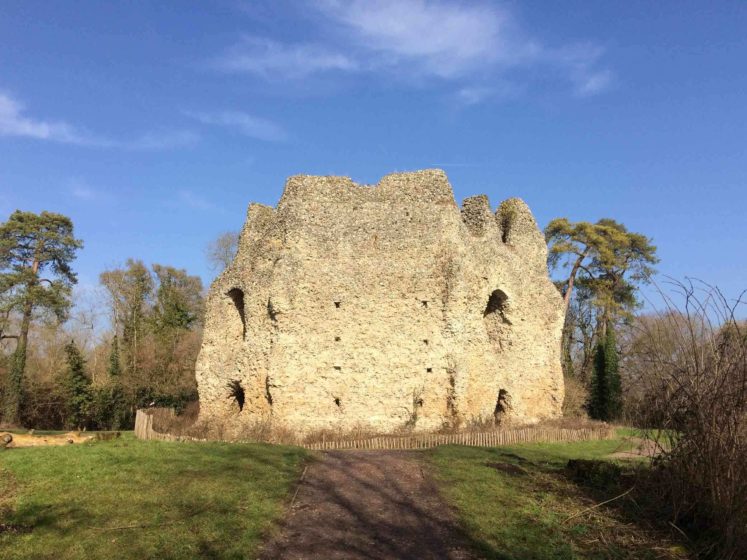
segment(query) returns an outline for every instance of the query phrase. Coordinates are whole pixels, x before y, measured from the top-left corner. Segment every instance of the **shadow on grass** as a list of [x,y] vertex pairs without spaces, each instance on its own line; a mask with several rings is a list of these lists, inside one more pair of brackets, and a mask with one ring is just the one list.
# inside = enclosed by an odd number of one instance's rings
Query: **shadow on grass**
[[109,558],[115,549],[118,558],[166,557],[173,558],[234,558],[253,553],[266,531],[282,511],[306,453],[298,449],[256,445],[193,444],[130,441],[124,440],[57,448],[35,448],[14,450],[3,455],[1,465],[17,479],[14,496],[4,511],[0,507],[0,524],[21,530],[0,532],[0,558],[53,557],[60,559],[79,558]]
[[546,447],[536,446],[485,449],[469,448],[434,450],[430,459],[437,470],[443,491],[457,507],[462,525],[478,553],[484,558],[522,560],[593,558],[688,558],[680,539],[673,538],[674,531],[648,516],[644,503],[634,503],[632,491],[628,500],[620,499],[598,507],[593,506],[617,496],[634,485],[639,466],[616,465],[608,461],[601,461],[602,467],[587,474],[566,469],[568,458],[574,455],[603,456],[610,452],[601,445],[590,445],[585,448],[565,446]]

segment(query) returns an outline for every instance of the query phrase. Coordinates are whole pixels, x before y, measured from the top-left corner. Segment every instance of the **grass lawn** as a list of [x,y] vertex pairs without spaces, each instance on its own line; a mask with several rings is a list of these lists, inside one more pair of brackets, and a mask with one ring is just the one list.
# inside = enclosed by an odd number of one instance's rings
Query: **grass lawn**
[[593,490],[576,483],[563,473],[569,459],[603,459],[613,452],[629,450],[630,445],[619,439],[573,443],[547,444],[527,444],[496,448],[475,448],[456,446],[439,447],[428,452],[428,460],[446,498],[455,506],[462,525],[480,553],[487,558],[521,560],[567,559],[650,558],[687,558],[685,549],[670,540],[668,534],[639,519],[630,500],[620,500],[570,519],[587,508],[619,494],[631,485],[623,480],[623,489]]
[[252,557],[263,535],[281,515],[308,454],[299,448],[251,444],[140,442],[127,434],[119,440],[67,446],[17,449],[0,452],[0,557],[4,560],[35,558],[73,559],[112,558],[122,559],[235,558]]

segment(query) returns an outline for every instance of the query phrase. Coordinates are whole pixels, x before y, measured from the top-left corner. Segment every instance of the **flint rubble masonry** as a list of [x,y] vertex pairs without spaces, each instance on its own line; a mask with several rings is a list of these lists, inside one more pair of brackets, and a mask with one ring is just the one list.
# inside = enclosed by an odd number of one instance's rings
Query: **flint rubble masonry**
[[[527,205],[517,197],[502,202],[494,214],[485,195],[466,198],[460,211],[445,173],[439,169],[387,175],[375,186],[361,186],[344,177],[291,176],[276,208],[251,203],[233,264],[214,281],[208,298],[204,339],[196,366],[202,420],[218,420],[231,432],[267,419],[301,433],[322,429],[394,431],[407,425],[418,432],[491,418],[498,413],[526,423],[559,416],[564,394],[559,352],[564,309],[560,295],[549,279],[546,264],[547,246]],[[243,388],[242,407],[232,396],[231,385]]]

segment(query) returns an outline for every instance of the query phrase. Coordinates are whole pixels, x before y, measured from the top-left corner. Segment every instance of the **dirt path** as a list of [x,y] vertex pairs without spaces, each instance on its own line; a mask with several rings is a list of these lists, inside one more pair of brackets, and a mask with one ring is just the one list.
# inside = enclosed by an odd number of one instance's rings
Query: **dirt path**
[[347,452],[326,452],[321,460],[310,464],[290,512],[279,535],[266,544],[261,555],[262,559],[416,559],[473,560],[449,508],[440,498],[433,482],[428,479],[416,454],[412,452]]

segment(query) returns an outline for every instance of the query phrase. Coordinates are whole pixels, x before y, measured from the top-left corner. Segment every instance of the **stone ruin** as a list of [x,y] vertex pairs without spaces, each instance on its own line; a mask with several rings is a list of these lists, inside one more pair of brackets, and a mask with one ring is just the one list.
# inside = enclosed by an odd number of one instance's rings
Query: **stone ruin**
[[204,338],[196,366],[201,421],[217,421],[232,434],[266,421],[304,435],[318,430],[395,432],[404,429],[422,431],[509,420],[529,423],[560,416],[564,390],[559,353],[564,310],[560,294],[548,277],[546,242],[525,202],[515,197],[502,202],[494,214],[485,195],[465,199],[460,211],[445,173],[439,169],[387,175],[375,186],[358,185],[346,177],[291,176],[276,208],[251,203],[233,263],[214,281],[208,297]]

